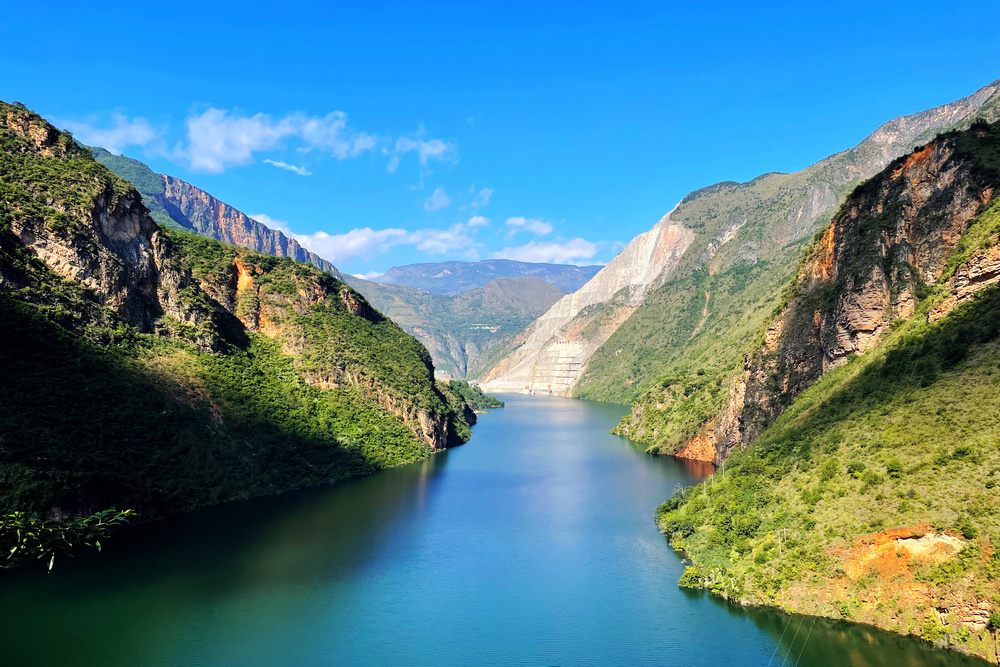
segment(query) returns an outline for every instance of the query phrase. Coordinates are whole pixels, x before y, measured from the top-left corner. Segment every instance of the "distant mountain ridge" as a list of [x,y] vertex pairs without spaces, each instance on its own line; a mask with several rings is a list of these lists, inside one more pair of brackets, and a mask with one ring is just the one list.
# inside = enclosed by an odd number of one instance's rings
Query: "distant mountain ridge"
[[116,174],[132,183],[142,196],[152,218],[165,227],[189,232],[272,256],[283,257],[306,263],[339,277],[340,273],[332,263],[305,249],[295,240],[254,220],[244,213],[183,180],[168,175],[156,173],[146,163],[121,155],[115,155],[100,147],[90,149],[95,159]]
[[492,259],[475,262],[452,261],[429,263],[420,263],[391,268],[383,274],[372,278],[373,281],[385,284],[404,285],[425,291],[454,296],[482,286],[496,278],[538,277],[567,293],[575,292],[600,270],[602,266],[583,266],[542,263],[533,263],[502,259]]
[[346,275],[344,280],[362,294],[373,305],[421,342],[430,351],[437,373],[454,378],[475,378],[480,371],[507,352],[515,336],[565,294],[561,290],[538,277],[497,278],[477,288],[452,296],[422,291],[408,286],[381,284]]

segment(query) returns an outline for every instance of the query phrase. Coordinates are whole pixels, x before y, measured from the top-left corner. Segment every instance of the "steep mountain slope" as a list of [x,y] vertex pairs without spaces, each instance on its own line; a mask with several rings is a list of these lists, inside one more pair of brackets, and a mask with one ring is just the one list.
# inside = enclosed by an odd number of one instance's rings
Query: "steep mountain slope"
[[686,435],[690,437],[703,416],[718,408],[725,393],[720,376],[736,371],[741,354],[780,299],[780,288],[791,275],[807,242],[828,220],[835,207],[856,184],[881,170],[888,162],[942,130],[971,123],[975,117],[993,118],[998,112],[1000,84],[995,83],[958,102],[888,122],[857,146],[794,174],[766,174],[747,183],[720,183],[690,194],[667,216],[679,235],[691,236],[681,256],[660,266],[662,274],[649,278],[648,258],[638,253],[629,267],[615,259],[623,274],[641,276],[636,284],[627,281],[616,286],[631,293],[601,296],[578,315],[570,310],[534,330],[532,341],[495,366],[489,375],[493,387],[547,389],[589,399],[628,403],[640,396],[635,413],[622,425],[622,434],[653,444],[662,438],[656,425],[645,421],[662,406],[670,404],[679,382],[705,393],[706,410],[688,420]]
[[455,261],[415,264],[392,268],[373,279],[380,283],[408,286],[428,292],[450,295],[456,295],[480,287],[497,278],[537,277],[568,293],[577,290],[598,272],[600,266],[581,266],[541,263],[530,263],[511,260],[495,259],[476,262]]
[[856,189],[809,250],[770,325],[748,354],[717,419],[707,424],[699,437],[718,460],[726,456],[727,474],[671,499],[657,513],[663,529],[694,562],[683,581],[747,603],[776,605],[811,614],[857,620],[958,648],[997,661],[995,631],[1000,625],[1000,550],[998,473],[1000,469],[1000,395],[997,391],[1000,327],[1000,126],[980,122],[963,132],[948,133],[891,164],[884,172]]
[[490,370],[483,380],[490,391],[508,391],[526,388],[563,395],[571,390],[589,357],[625,319],[633,313],[650,289],[666,279],[694,238],[690,230],[671,222],[669,213],[651,230],[637,237],[590,281],[579,290],[562,298],[518,337],[516,349]]
[[339,277],[339,272],[330,262],[303,248],[296,240],[287,238],[282,232],[269,228],[200,189],[174,177],[153,172],[147,165],[137,160],[120,155],[115,155],[101,148],[91,148],[94,158],[119,176],[130,182],[140,192],[153,220],[169,229],[186,231],[265,254],[280,257],[288,257],[296,261],[312,264],[321,270]]
[[363,297],[329,274],[289,259],[258,254],[185,233],[161,230],[149,216],[136,190],[92,159],[90,153],[22,106],[0,103],[0,313],[0,365],[5,370],[0,396],[0,516],[16,510],[63,519],[118,506],[137,509],[143,518],[358,475],[416,460],[467,438],[472,412],[457,393],[435,385],[429,356],[421,344],[370,307]]
[[565,294],[560,289],[537,277],[499,278],[473,290],[454,296],[424,292],[410,287],[380,284],[349,276],[344,279],[378,309],[423,343],[430,352],[438,373],[457,378],[475,378],[481,369],[507,350],[514,336]]

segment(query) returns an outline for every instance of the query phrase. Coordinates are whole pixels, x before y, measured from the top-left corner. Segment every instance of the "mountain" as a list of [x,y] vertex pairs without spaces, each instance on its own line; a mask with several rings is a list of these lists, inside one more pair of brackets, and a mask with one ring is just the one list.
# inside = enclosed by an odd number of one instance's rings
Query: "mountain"
[[[782,286],[790,278],[808,241],[828,222],[838,203],[860,182],[881,170],[893,159],[945,129],[969,125],[977,117],[993,118],[998,112],[1000,83],[994,83],[955,103],[888,122],[854,148],[835,155],[793,174],[769,173],[746,183],[723,182],[689,194],[648,233],[637,238],[579,293],[593,292],[594,298],[561,301],[527,331],[519,347],[484,376],[490,389],[531,388],[596,400],[637,404],[633,414],[622,424],[621,433],[650,444],[686,439],[721,402],[725,391],[721,378],[736,371],[742,354],[779,302]],[[667,408],[678,384],[703,398],[699,403],[685,402],[683,412]]]
[[626,248],[579,290],[562,298],[518,336],[515,350],[498,362],[483,379],[490,391],[512,391],[529,388],[560,394],[568,394],[590,357],[610,334],[637,309],[649,291],[666,279],[695,236],[690,230],[672,223],[667,215],[651,230],[634,239]]
[[[996,662],[995,632],[1000,626],[1000,602],[995,595],[1000,574],[1000,516],[997,512],[1000,465],[1000,395],[997,391],[1000,331],[1000,125],[977,122],[966,131],[946,133],[895,162],[856,189],[812,243],[757,340],[745,348],[742,365],[726,388],[720,410],[687,445],[684,455],[725,461],[726,473],[673,497],[657,511],[661,527],[692,562],[681,584],[709,589],[742,604],[769,604],[807,614],[849,619],[924,638]],[[682,403],[696,398],[673,385],[673,400]]]
[[497,278],[537,277],[554,285],[564,292],[572,292],[578,289],[598,272],[601,267],[540,263],[530,263],[511,260],[495,259],[476,262],[464,262],[456,261],[414,264],[392,268],[374,279],[379,283],[409,286],[423,291],[449,295],[456,295],[482,286]]
[[441,374],[456,378],[475,378],[480,371],[506,352],[515,335],[564,295],[562,291],[539,277],[497,278],[482,286],[454,296],[426,292],[405,286],[380,284],[347,275],[344,279],[378,309],[423,343],[430,352],[436,369]]
[[296,240],[287,238],[281,231],[271,229],[202,190],[178,178],[153,172],[147,165],[137,160],[120,155],[115,155],[102,148],[90,148],[96,160],[130,183],[140,192],[153,220],[169,229],[186,231],[265,254],[280,257],[288,257],[296,261],[312,264],[321,270],[339,277],[339,272],[330,262],[303,248]]
[[419,339],[431,353],[434,365],[445,376],[461,378],[478,371],[482,363],[492,363],[514,335],[554,303],[564,292],[538,277],[489,279],[489,275],[540,275],[567,284],[581,284],[593,274],[589,267],[521,263],[502,260],[476,263],[453,262],[393,268],[385,276],[429,282],[441,287],[445,278],[432,279],[432,275],[450,271],[456,285],[470,284],[484,278],[483,283],[461,295],[447,296],[393,284],[382,285],[354,277],[341,275],[331,263],[304,249],[293,239],[260,223],[202,190],[174,177],[156,173],[142,162],[98,148],[90,148],[96,160],[136,186],[155,221],[169,229],[186,231],[265,254],[309,263],[344,280],[358,290],[378,309]]
[[5,369],[0,398],[0,542],[5,554],[37,537],[39,551],[87,538],[109,508],[136,510],[143,520],[230,500],[353,477],[419,459],[468,439],[473,410],[449,384],[435,384],[430,356],[420,343],[370,306],[361,295],[327,272],[286,258],[268,256],[156,225],[133,187],[95,161],[87,150],[22,106],[0,103],[0,319],[0,366]]

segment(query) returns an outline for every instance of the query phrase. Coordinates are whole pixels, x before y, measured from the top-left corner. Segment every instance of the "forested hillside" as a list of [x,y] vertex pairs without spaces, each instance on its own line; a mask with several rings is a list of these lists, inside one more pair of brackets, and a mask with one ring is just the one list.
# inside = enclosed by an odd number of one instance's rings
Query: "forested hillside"
[[0,104],[0,317],[0,365],[5,370],[0,395],[0,511],[5,517],[0,534],[6,554],[22,535],[21,527],[52,519],[68,530],[107,508],[136,510],[141,520],[225,501],[356,476],[420,459],[467,438],[471,410],[454,391],[447,396],[435,385],[430,357],[421,344],[371,307],[360,295],[328,273],[290,259],[267,256],[155,225],[132,186],[97,163],[86,150],[21,105]]

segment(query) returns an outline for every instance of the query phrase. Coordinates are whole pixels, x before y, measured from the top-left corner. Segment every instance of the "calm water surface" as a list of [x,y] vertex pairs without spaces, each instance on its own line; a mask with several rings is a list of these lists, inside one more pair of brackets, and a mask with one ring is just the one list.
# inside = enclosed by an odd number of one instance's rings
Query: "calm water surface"
[[0,665],[329,665],[352,664],[455,665],[485,664],[576,665],[982,665],[955,654],[930,650],[921,642],[844,624],[735,607],[676,587],[683,565],[653,525],[653,511],[677,486],[696,482],[698,472],[673,459],[648,457],[628,441],[608,434],[626,408],[564,399],[510,396],[507,407],[482,418],[469,444],[421,463],[326,488],[245,502],[175,518],[116,536],[101,553],[61,559],[51,576],[34,567],[0,577]]

